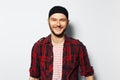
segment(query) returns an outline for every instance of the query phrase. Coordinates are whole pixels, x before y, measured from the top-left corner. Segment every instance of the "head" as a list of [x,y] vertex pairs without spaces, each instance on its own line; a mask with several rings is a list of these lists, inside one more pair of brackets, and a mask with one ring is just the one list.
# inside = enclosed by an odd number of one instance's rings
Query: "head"
[[52,8],[51,9],[49,12],[48,21],[50,29],[53,35],[58,36],[56,37],[60,37],[64,36],[64,34],[67,28],[69,22],[68,17],[68,12],[64,7],[60,6],[55,6]]

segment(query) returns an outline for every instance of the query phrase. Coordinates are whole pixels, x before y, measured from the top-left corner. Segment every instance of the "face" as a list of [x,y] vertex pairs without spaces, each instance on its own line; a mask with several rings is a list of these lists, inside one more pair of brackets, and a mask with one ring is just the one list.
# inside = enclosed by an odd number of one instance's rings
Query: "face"
[[58,37],[59,37],[63,36],[66,29],[69,21],[65,15],[61,13],[53,13],[55,14],[51,15],[48,21],[50,29],[51,29],[52,34]]

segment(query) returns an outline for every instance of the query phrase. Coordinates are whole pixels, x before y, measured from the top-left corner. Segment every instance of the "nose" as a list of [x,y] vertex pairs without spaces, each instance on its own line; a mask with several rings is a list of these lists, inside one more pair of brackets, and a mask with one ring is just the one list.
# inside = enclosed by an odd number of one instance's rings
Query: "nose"
[[60,21],[58,19],[57,24],[57,26],[60,26]]

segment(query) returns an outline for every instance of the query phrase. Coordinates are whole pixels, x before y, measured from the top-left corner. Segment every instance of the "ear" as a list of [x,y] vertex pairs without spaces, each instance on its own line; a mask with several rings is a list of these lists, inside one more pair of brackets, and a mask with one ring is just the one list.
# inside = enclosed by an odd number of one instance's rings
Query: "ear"
[[50,18],[47,19],[49,25],[50,22]]
[[70,21],[68,18],[67,25],[68,25]]

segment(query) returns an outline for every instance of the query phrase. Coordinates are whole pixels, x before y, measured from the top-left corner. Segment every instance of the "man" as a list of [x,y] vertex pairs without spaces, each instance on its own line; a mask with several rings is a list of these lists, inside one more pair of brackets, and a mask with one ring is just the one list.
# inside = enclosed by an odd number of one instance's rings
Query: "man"
[[69,21],[69,17],[68,12],[64,7],[60,6],[55,6],[50,10],[49,14],[48,21],[51,32],[52,33],[48,36],[37,41],[34,45],[32,51],[31,63],[30,72],[30,80],[78,80],[78,73],[79,71],[82,76],[85,76],[86,80],[94,80],[93,73],[94,73],[93,69],[90,65],[86,48],[80,41],[69,37],[66,34],[65,36],[65,31],[67,28]]

